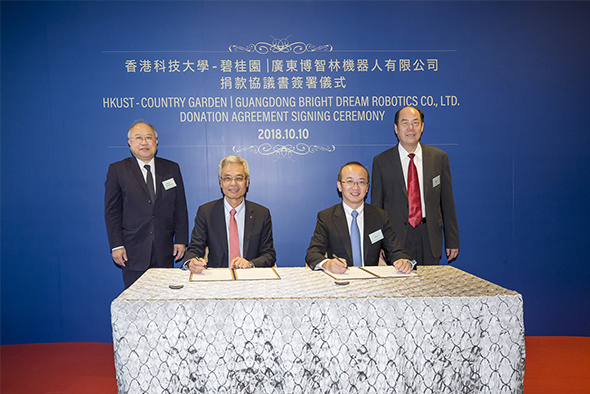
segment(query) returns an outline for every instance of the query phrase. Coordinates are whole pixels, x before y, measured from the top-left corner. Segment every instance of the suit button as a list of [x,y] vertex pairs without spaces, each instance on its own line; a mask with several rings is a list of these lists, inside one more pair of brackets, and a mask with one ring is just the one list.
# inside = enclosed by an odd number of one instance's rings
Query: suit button
[[151,200],[148,200],[148,204],[151,204]]
[[152,219],[155,219],[155,216],[152,216]]

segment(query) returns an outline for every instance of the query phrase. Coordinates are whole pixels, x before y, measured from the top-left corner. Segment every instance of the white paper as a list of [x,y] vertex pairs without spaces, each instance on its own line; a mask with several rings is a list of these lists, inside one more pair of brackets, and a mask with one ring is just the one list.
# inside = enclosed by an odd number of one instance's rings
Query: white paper
[[191,273],[190,281],[229,281],[234,280],[232,272],[229,268],[208,268],[203,271],[199,274]]
[[376,276],[370,273],[363,270],[359,267],[350,266],[346,272],[342,274],[337,274],[324,270],[325,273],[335,279],[340,280],[363,279],[377,278]]
[[280,278],[276,271],[272,268],[252,268],[250,269],[238,269],[234,270],[235,275],[237,280],[252,280],[275,279],[280,279]]
[[413,271],[408,274],[401,273],[393,266],[386,265],[388,266],[369,266],[363,267],[363,269],[383,278],[407,277],[413,276],[417,276],[417,273]]

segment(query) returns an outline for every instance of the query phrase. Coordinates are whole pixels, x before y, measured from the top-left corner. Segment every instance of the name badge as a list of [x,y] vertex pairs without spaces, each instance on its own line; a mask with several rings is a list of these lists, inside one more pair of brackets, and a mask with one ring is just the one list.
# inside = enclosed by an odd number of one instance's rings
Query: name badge
[[170,178],[170,179],[163,181],[162,184],[166,191],[177,186],[174,180],[174,178]]
[[384,237],[381,229],[378,230],[370,234],[369,237],[371,241],[372,245],[373,244],[383,239]]
[[439,175],[434,178],[433,178],[432,182],[433,184],[433,188],[434,188],[439,185],[440,185],[440,175]]

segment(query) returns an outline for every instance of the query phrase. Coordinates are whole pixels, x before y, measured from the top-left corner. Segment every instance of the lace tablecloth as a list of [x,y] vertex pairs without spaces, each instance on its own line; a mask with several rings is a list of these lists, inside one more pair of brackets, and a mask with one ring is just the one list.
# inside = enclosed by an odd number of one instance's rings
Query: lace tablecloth
[[[178,269],[151,269],[112,303],[111,310],[118,388],[120,393],[443,393],[523,393],[525,350],[522,296],[517,293],[503,288],[450,266],[419,267],[417,277],[352,280],[345,286],[336,285],[328,275],[305,268],[276,268],[281,280],[214,282],[189,282],[189,273]],[[169,289],[170,284],[184,284],[182,290]]]

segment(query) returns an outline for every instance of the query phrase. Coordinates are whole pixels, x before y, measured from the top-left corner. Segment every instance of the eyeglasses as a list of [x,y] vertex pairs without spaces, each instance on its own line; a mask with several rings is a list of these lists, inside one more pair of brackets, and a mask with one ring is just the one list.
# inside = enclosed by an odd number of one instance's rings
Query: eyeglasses
[[149,135],[145,136],[142,136],[138,135],[132,138],[132,139],[140,143],[145,140],[146,142],[151,143],[156,139],[154,137]]
[[368,183],[366,180],[359,180],[357,181],[350,179],[343,181],[340,182],[346,184],[350,187],[357,185],[360,187],[364,187],[369,184]]
[[246,179],[248,177],[239,176],[233,177],[229,176],[225,176],[225,177],[219,179],[225,184],[231,184],[233,180],[234,181],[237,183],[243,183]]

